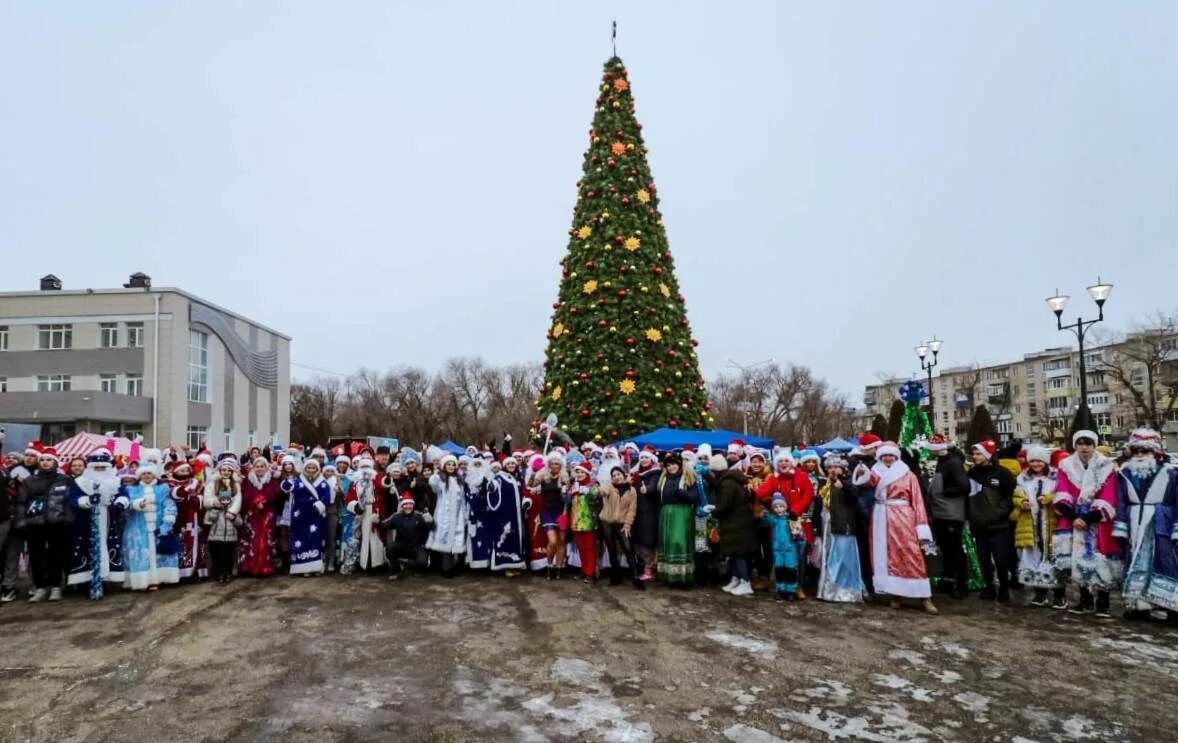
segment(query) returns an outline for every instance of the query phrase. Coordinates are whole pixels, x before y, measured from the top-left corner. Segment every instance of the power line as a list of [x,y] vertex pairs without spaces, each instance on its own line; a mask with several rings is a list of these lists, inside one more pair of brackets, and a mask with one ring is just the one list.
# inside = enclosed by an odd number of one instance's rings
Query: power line
[[324,369],[312,366],[306,365],[291,361],[290,364],[291,366],[316,372],[346,378],[352,376],[351,374],[347,374]]

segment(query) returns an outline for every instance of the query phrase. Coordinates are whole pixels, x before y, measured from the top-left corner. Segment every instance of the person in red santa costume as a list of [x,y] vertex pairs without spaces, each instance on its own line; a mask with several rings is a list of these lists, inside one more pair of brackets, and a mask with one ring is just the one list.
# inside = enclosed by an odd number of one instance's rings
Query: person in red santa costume
[[892,596],[892,607],[898,609],[902,598],[920,599],[926,612],[932,614],[938,613],[931,599],[931,589],[922,552],[932,550],[933,538],[925,511],[919,480],[901,459],[899,447],[894,442],[883,442],[875,451],[877,462],[869,468],[861,463],[855,468],[852,480],[854,485],[873,488],[874,500],[870,528],[870,547],[875,592]]
[[208,463],[208,453],[202,453],[194,467],[185,461],[178,462],[173,468],[167,484],[177,508],[177,513],[174,529],[180,540],[179,575],[181,579],[207,576],[207,552],[202,538],[201,509],[204,484],[199,476],[207,472],[210,479],[217,475]]

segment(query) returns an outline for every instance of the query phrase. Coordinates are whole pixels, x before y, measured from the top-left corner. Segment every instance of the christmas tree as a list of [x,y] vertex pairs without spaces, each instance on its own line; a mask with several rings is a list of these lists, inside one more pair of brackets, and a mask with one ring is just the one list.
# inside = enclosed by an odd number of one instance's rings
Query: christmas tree
[[562,427],[580,439],[615,440],[659,427],[710,428],[713,419],[685,309],[659,209],[659,197],[646,158],[647,153],[636,117],[630,82],[623,61],[615,56],[605,63],[580,181],[567,252],[562,261],[562,279],[548,335],[544,381],[537,404],[539,418],[555,412]]
[[967,446],[971,447],[980,442],[988,439],[996,442],[1000,440],[998,434],[988,410],[985,405],[980,405],[975,408],[975,413],[969,425],[967,436]]

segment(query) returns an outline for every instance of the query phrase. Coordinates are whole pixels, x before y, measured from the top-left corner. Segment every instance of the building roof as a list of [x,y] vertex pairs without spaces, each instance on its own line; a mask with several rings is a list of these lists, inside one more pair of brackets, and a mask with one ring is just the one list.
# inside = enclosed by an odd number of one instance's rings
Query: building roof
[[0,292],[0,298],[9,297],[43,297],[52,298],[64,296],[81,296],[101,294],[105,295],[120,294],[157,294],[172,293],[182,296],[191,301],[207,306],[225,314],[248,323],[260,329],[290,341],[290,336],[242,315],[176,287],[153,287],[149,289],[136,288],[55,290],[55,291],[28,290]]

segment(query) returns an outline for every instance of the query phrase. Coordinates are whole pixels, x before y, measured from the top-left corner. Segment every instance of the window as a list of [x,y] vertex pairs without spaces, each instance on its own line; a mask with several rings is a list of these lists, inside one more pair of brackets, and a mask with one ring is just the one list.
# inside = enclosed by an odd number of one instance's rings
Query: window
[[1028,413],[1030,416],[1035,417],[1038,415],[1037,404],[1036,402],[1029,402],[1028,405]]
[[7,351],[9,342],[9,326],[0,326],[0,351]]
[[186,443],[192,450],[199,450],[205,443],[207,431],[207,427],[195,426],[188,426],[186,430]]
[[1047,406],[1049,410],[1057,410],[1066,409],[1068,406],[1068,397],[1063,396],[1061,397],[1052,397],[1048,399]]
[[1106,393],[1096,393],[1088,395],[1088,403],[1090,406],[1103,405],[1107,405],[1109,401],[1109,395]]
[[223,428],[224,442],[224,451],[234,451],[232,429],[228,428]]
[[137,440],[142,438],[142,431],[137,429],[124,429],[122,436],[133,441]]
[[1015,407],[1015,413],[1021,413],[1022,409],[1022,408],[1021,404],[1017,404],[1013,407]]
[[1001,434],[1009,434],[1013,432],[1013,424],[1011,420],[1001,420],[996,423],[997,432]]
[[125,391],[128,396],[142,396],[143,392],[143,379],[142,374],[137,374],[127,373],[126,378]]
[[118,327],[117,323],[100,323],[100,348],[114,348],[118,346]]
[[71,387],[71,379],[70,375],[65,375],[58,374],[54,375],[37,375],[37,390],[40,392],[51,392],[70,391]]
[[1034,397],[1036,394],[1036,382],[1027,382],[1026,393],[1028,397]]
[[114,393],[117,391],[117,375],[113,374],[99,374],[99,390],[103,392]]
[[1065,358],[1063,359],[1057,359],[1044,364],[1044,371],[1051,371],[1070,368],[1070,358]]
[[188,400],[194,402],[210,402],[209,389],[209,367],[208,334],[194,330],[190,330],[188,352]]
[[1101,385],[1105,383],[1105,372],[1101,371],[1088,371],[1088,380],[1090,384]]
[[1117,426],[1120,430],[1125,428],[1125,420],[1124,416],[1117,416],[1116,419]]
[[248,433],[248,446],[252,447],[257,445],[256,430],[250,429]]
[[942,417],[943,423],[948,423],[949,421],[949,413],[946,411],[942,411]]
[[1035,379],[1035,364],[1025,364],[1025,376],[1029,379]]
[[144,327],[142,322],[129,322],[126,324],[127,336],[127,348],[141,348],[144,344]]
[[38,350],[62,350],[72,348],[72,325],[64,324],[38,325]]
[[1048,389],[1063,389],[1069,386],[1070,383],[1070,379],[1066,377],[1056,377],[1048,380],[1047,385]]
[[1112,419],[1110,414],[1106,412],[1094,414],[1094,420],[1099,427],[1111,426]]
[[8,392],[7,381],[7,377],[0,377],[0,393]]

